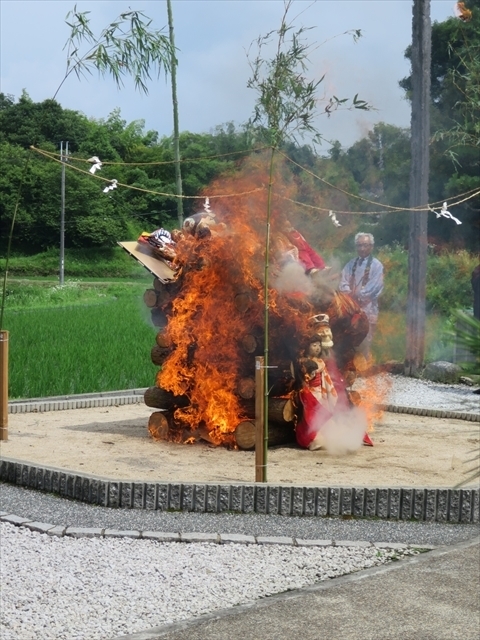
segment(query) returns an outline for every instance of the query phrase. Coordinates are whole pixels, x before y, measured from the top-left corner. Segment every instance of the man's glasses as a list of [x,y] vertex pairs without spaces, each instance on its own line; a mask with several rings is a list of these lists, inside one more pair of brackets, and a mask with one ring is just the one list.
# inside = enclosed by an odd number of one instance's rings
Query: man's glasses
[[357,242],[356,247],[367,247],[372,246],[371,243],[358,243]]

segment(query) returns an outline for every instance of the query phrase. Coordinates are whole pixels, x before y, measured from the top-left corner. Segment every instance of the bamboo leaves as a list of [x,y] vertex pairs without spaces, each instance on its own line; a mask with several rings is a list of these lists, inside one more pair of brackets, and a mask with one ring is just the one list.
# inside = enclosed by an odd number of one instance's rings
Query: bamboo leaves
[[126,75],[132,75],[136,89],[148,94],[147,80],[151,80],[151,67],[157,67],[158,77],[163,69],[166,75],[171,69],[171,63],[175,56],[168,37],[160,31],[151,28],[151,20],[141,11],[128,11],[121,14],[96,37],[90,26],[90,11],[80,12],[75,5],[73,10],[66,15],[66,23],[71,30],[64,48],[67,52],[67,63],[65,75],[54,96],[55,98],[66,79],[74,72],[79,79],[91,73],[94,68],[98,70],[102,76],[111,75],[118,87],[123,86],[123,80]]
[[[253,76],[247,81],[247,87],[256,90],[258,97],[250,123],[264,131],[268,138],[268,143],[275,147],[288,138],[295,139],[295,135],[309,132],[316,133],[313,121],[317,101],[316,92],[323,79],[308,81],[305,75],[310,47],[302,38],[306,29],[302,27],[294,33],[285,20],[291,3],[287,1],[280,28],[276,31],[269,32],[266,36],[258,38],[256,42],[258,52],[255,58],[249,61]],[[270,61],[262,57],[264,48],[268,48],[274,35],[278,37],[276,53]]]
[[[286,19],[293,0],[287,0],[284,5],[284,12],[279,29],[271,31],[256,40],[257,53],[254,58],[247,53],[252,74],[247,83],[247,87],[253,89],[257,94],[254,112],[249,124],[257,129],[266,139],[267,144],[275,148],[288,140],[297,142],[297,136],[302,137],[306,134],[311,134],[314,142],[320,141],[321,136],[317,130],[315,122],[316,117],[323,113],[329,115],[340,108],[371,110],[371,105],[358,97],[358,93],[351,99],[333,96],[327,100],[318,98],[316,93],[325,78],[325,74],[317,80],[308,80],[306,75],[310,61],[309,57],[315,48],[306,41],[306,32],[311,29],[304,27],[296,29]],[[263,52],[269,50],[276,41],[276,51],[271,59],[263,58]],[[353,30],[344,33],[352,35],[355,42],[361,37],[361,30]]]

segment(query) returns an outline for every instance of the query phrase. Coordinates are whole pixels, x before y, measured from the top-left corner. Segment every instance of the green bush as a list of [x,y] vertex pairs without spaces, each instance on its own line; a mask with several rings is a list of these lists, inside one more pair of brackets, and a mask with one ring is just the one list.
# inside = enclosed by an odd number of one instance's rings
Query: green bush
[[[455,309],[467,309],[473,307],[473,293],[470,281],[472,271],[478,262],[478,258],[464,250],[445,252],[438,255],[431,254],[427,258],[426,302],[428,311],[450,316]],[[384,265],[385,283],[384,290],[380,298],[380,309],[397,312],[406,311],[407,303],[408,277],[408,252],[399,246],[381,248],[376,255]]]
[[[66,278],[118,278],[141,279],[147,276],[148,272],[125,252],[120,246],[111,248],[71,249],[65,250],[65,256],[64,273]],[[11,257],[9,263],[9,275],[17,277],[58,277],[59,271],[59,249],[50,249],[45,252],[30,256],[22,256],[16,255]]]

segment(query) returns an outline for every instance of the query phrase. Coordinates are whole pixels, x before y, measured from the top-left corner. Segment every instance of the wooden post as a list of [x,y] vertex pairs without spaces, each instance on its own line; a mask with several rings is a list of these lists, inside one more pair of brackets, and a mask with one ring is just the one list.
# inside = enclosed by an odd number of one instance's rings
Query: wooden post
[[256,429],[255,450],[255,482],[266,482],[267,479],[266,466],[264,462],[264,375],[264,356],[257,356],[255,359],[255,418]]
[[2,330],[0,332],[0,440],[4,441],[8,440],[8,345],[9,335],[8,331]]
[[426,209],[410,213],[408,270],[407,327],[407,337],[405,367],[405,375],[418,376],[424,363],[425,347],[425,314],[427,255],[427,234],[428,212],[426,208],[428,202],[430,111],[431,35],[430,0],[413,0],[412,36],[412,93],[410,203],[411,208],[417,207]]

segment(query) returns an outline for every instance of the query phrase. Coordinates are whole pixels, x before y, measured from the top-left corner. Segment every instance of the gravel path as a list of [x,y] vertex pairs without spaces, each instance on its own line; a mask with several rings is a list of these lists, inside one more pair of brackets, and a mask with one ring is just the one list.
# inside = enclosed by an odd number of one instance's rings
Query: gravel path
[[364,549],[343,547],[309,548],[270,546],[160,543],[146,540],[136,541],[127,538],[114,540],[62,538],[37,533],[0,522],[1,548],[2,599],[1,640],[98,640],[102,640],[252,601],[256,599],[388,562],[391,557],[402,553],[373,548]]
[[[384,379],[389,387],[384,403],[399,406],[462,412],[480,414],[480,395],[473,392],[478,388],[459,384],[453,385],[437,383],[426,380],[419,380],[399,375],[384,374],[376,377],[380,380]],[[364,379],[359,378],[354,387],[360,389],[364,383]]]

